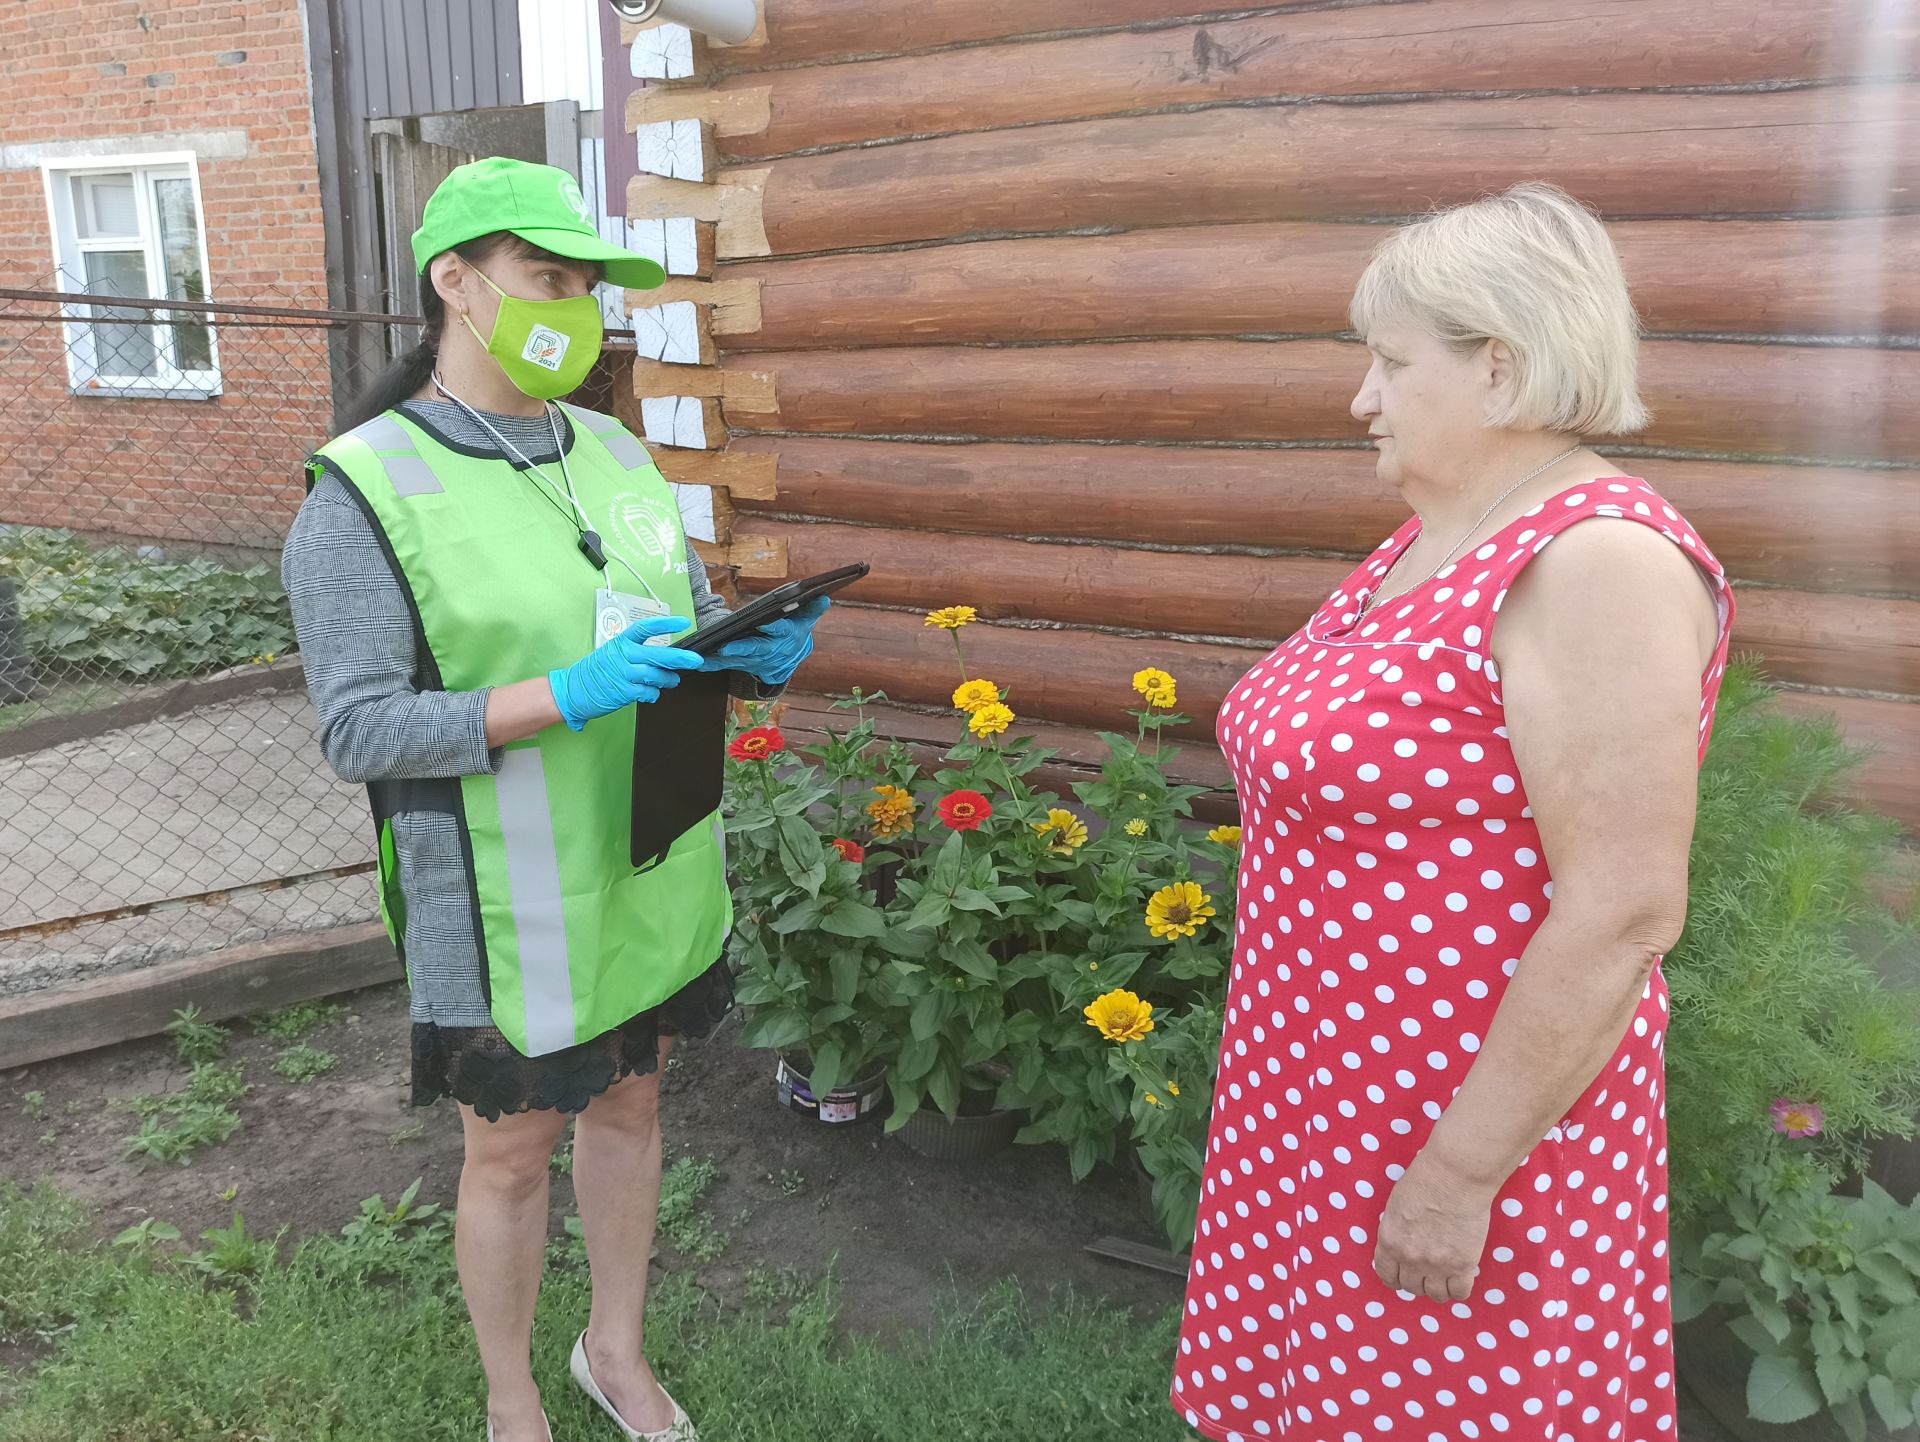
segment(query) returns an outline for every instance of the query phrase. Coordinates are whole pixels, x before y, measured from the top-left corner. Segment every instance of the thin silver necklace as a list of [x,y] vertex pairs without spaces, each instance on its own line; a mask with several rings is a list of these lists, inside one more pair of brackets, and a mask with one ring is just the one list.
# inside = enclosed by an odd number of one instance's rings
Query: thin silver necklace
[[[1523,477],[1500,494],[1465,531],[1460,539],[1422,580],[1409,587],[1408,591],[1416,590],[1436,577],[1452,560],[1500,505],[1525,485],[1579,451],[1583,447],[1576,445],[1557,455]],[[1411,548],[1410,544],[1397,554],[1354,618],[1356,625],[1365,618],[1385,591],[1400,561]]]

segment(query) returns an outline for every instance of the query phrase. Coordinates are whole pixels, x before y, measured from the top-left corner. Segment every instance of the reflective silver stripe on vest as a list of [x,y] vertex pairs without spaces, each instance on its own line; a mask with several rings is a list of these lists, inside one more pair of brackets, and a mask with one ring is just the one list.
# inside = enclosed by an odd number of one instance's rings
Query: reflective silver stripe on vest
[[598,438],[615,461],[627,470],[645,469],[652,464],[651,459],[639,441],[615,418],[562,403],[562,407],[575,422]]
[[537,747],[508,749],[496,785],[514,925],[517,933],[528,1055],[542,1055],[575,1044],[576,1022],[559,866],[543,758]]
[[376,452],[397,495],[402,498],[442,492],[443,487],[426,462],[415,450],[413,440],[392,415],[382,414],[362,424],[350,433],[361,440]]

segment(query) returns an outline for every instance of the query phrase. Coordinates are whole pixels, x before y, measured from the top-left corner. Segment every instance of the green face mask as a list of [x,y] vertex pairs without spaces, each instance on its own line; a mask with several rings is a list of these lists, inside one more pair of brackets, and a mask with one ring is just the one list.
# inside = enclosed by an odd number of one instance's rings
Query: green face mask
[[601,353],[603,338],[603,320],[598,300],[592,295],[555,300],[531,301],[505,293],[476,267],[475,273],[502,298],[490,338],[482,338],[469,317],[463,314],[463,322],[501,367],[510,382],[530,397],[549,401],[568,394],[580,385]]

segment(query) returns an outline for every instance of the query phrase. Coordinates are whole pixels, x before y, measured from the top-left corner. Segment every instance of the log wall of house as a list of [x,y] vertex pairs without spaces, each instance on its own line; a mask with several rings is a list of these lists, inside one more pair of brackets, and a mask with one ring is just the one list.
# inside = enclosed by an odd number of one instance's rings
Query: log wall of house
[[715,564],[752,590],[859,558],[875,569],[829,616],[799,690],[886,689],[906,729],[951,736],[952,645],[919,617],[934,605],[974,604],[968,659],[1075,760],[1093,756],[1092,729],[1123,724],[1132,671],[1157,664],[1180,678],[1196,777],[1225,775],[1207,732],[1224,691],[1406,516],[1346,410],[1367,362],[1344,317],[1349,292],[1386,223],[1535,177],[1559,182],[1604,215],[1648,329],[1641,370],[1654,425],[1608,452],[1685,508],[1741,587],[1736,647],[1759,656],[1797,708],[1830,710],[1877,753],[1862,775],[1875,803],[1920,828],[1920,10],[1862,0],[1596,0],[1565,16],[1495,0],[1209,5],[1186,0],[766,0],[762,31],[742,46],[707,45],[672,26],[626,31],[627,63],[646,80],[625,117],[643,169],[627,195],[634,233],[669,265],[668,288],[630,296],[641,341],[630,417],[673,480],[717,487]]

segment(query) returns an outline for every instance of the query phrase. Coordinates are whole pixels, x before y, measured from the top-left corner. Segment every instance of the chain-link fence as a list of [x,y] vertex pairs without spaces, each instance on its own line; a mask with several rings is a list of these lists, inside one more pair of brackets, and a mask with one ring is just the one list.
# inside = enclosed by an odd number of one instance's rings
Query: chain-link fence
[[[279,546],[302,498],[301,459],[335,430],[346,402],[416,336],[418,321],[337,313],[293,304],[202,305],[0,289],[0,995],[94,972],[366,919],[375,915],[371,833],[362,792],[335,779],[319,754],[277,565]],[[579,398],[605,407],[610,379],[606,366]]]

